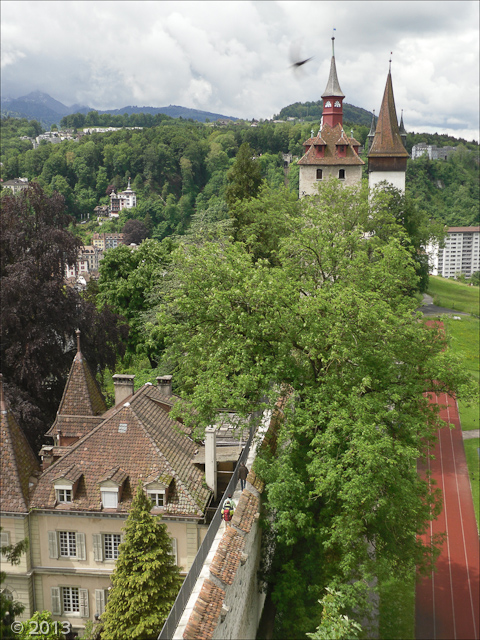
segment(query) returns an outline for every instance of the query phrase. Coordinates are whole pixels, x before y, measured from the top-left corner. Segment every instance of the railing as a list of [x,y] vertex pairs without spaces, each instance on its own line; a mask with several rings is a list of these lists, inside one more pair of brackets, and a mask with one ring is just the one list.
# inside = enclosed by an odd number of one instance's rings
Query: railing
[[233,495],[238,481],[238,471],[240,463],[246,461],[249,453],[256,425],[251,426],[249,437],[241,453],[232,476],[210,524],[205,537],[200,546],[187,576],[181,587],[173,606],[166,620],[157,640],[171,640],[173,637],[180,620],[214,540],[221,522],[221,509],[225,496]]

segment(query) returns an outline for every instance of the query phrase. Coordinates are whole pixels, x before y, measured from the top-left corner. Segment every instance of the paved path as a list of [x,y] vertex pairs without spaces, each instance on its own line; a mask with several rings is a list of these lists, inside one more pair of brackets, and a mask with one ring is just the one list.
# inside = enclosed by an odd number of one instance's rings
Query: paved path
[[446,314],[450,315],[450,314],[462,316],[463,315],[468,315],[468,314],[454,310],[437,306],[433,304],[433,298],[427,294],[423,294],[422,306],[416,309],[421,312],[426,316],[437,316]]
[[462,437],[464,440],[468,439],[479,438],[480,436],[480,429],[472,429],[474,430],[462,431]]
[[416,591],[416,640],[478,640],[480,631],[480,591],[479,540],[457,406],[455,400],[447,396],[433,397],[432,401],[447,407],[441,411],[442,420],[454,425],[454,429],[444,428],[439,431],[438,440],[433,451],[435,459],[426,462],[419,472],[424,475],[428,468],[442,491],[444,503],[442,512],[438,519],[431,524],[429,535],[424,538],[426,543],[432,534],[446,532],[447,537],[436,565],[437,570],[418,584]]

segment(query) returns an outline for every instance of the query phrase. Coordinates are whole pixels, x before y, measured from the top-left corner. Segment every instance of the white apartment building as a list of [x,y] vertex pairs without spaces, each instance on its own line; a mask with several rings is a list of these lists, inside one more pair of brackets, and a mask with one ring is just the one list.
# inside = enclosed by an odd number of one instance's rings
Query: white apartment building
[[438,275],[449,278],[457,276],[456,274],[462,273],[467,277],[480,270],[479,250],[480,242],[480,226],[472,227],[449,227],[448,233],[444,249],[439,249],[438,246],[430,246],[428,251],[430,260],[430,273],[433,275]]

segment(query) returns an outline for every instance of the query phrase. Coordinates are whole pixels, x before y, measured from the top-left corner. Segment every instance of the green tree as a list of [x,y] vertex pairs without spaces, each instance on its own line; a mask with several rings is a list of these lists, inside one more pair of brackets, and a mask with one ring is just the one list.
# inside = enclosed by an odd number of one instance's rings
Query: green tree
[[54,621],[51,612],[47,610],[42,611],[36,611],[31,618],[24,622],[20,633],[14,637],[23,640],[29,640],[33,637],[37,636],[49,640],[63,640],[65,637],[63,630],[67,631],[66,626],[63,622]]
[[[17,637],[12,634],[11,625],[15,620],[15,617],[23,612],[25,607],[19,602],[13,600],[2,586],[6,579],[6,573],[0,570],[0,638],[10,638]],[[27,551],[28,547],[28,540],[27,538],[13,545],[2,545],[0,550],[1,555],[5,557],[6,561],[13,565],[19,565],[21,555]]]
[[306,635],[313,640],[349,640],[358,638],[362,630],[361,625],[348,617],[343,611],[345,607],[341,592],[332,590],[327,588],[328,594],[318,602],[322,605],[322,618],[321,623],[315,633],[307,633]]
[[[121,245],[106,252],[100,264],[99,271],[99,294],[96,300],[100,306],[107,306],[125,318],[128,322],[130,327],[128,347],[129,353],[135,353],[142,346],[145,338],[142,326],[142,313],[149,311],[149,295],[157,280],[161,278],[169,259],[167,246],[153,239],[147,239],[137,248],[133,249],[125,245]],[[152,360],[152,367],[157,364]]]
[[173,285],[156,317],[160,328],[166,334],[180,389],[192,401],[196,424],[210,425],[219,406],[228,406],[244,416],[264,405],[263,397],[270,397],[272,406],[284,389],[288,391],[284,422],[278,427],[276,454],[257,459],[257,471],[266,481],[266,505],[275,516],[272,525],[280,561],[274,562],[270,576],[282,637],[292,637],[316,629],[318,600],[326,587],[343,590],[361,611],[368,606],[366,594],[372,577],[395,571],[397,576],[408,575],[418,566],[427,570],[435,556],[437,539],[424,545],[420,538],[440,509],[440,495],[416,473],[416,460],[427,455],[426,442],[433,439],[440,424],[437,411],[424,396],[425,390],[472,395],[471,382],[457,360],[443,349],[446,343],[439,330],[427,328],[414,313],[416,301],[406,295],[418,284],[411,253],[403,245],[406,231],[382,210],[379,221],[391,228],[385,238],[368,232],[378,216],[364,188],[343,188],[332,180],[316,197],[302,200],[302,214],[287,221],[291,232],[279,241],[278,265],[254,259],[242,243],[226,242],[179,246],[174,253]]
[[171,541],[165,525],[161,523],[159,518],[151,515],[151,505],[140,482],[125,527],[125,536],[112,578],[112,587],[105,611],[102,617],[104,623],[103,640],[149,639],[158,635],[174,602],[182,581],[178,568],[175,564],[171,549]]
[[262,182],[261,167],[253,158],[253,151],[248,143],[243,143],[240,147],[237,154],[235,162],[231,169],[228,171],[227,176],[229,183],[226,189],[226,201],[229,206],[233,205],[236,200],[241,200],[247,198],[252,198],[256,196]]

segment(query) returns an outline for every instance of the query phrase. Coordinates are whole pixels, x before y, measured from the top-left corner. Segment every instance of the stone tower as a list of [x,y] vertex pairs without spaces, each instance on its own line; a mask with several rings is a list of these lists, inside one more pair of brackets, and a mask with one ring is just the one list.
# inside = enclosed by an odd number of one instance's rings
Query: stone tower
[[300,168],[299,179],[299,197],[316,194],[320,183],[325,180],[331,178],[340,180],[344,185],[352,185],[361,182],[363,162],[358,155],[360,143],[352,137],[348,137],[343,129],[343,103],[344,95],[340,87],[337,74],[334,51],[334,38],[332,38],[332,54],[329,77],[325,90],[322,95],[323,103],[323,110],[320,128],[316,136],[312,133],[311,137],[303,143],[305,153],[298,163]]

